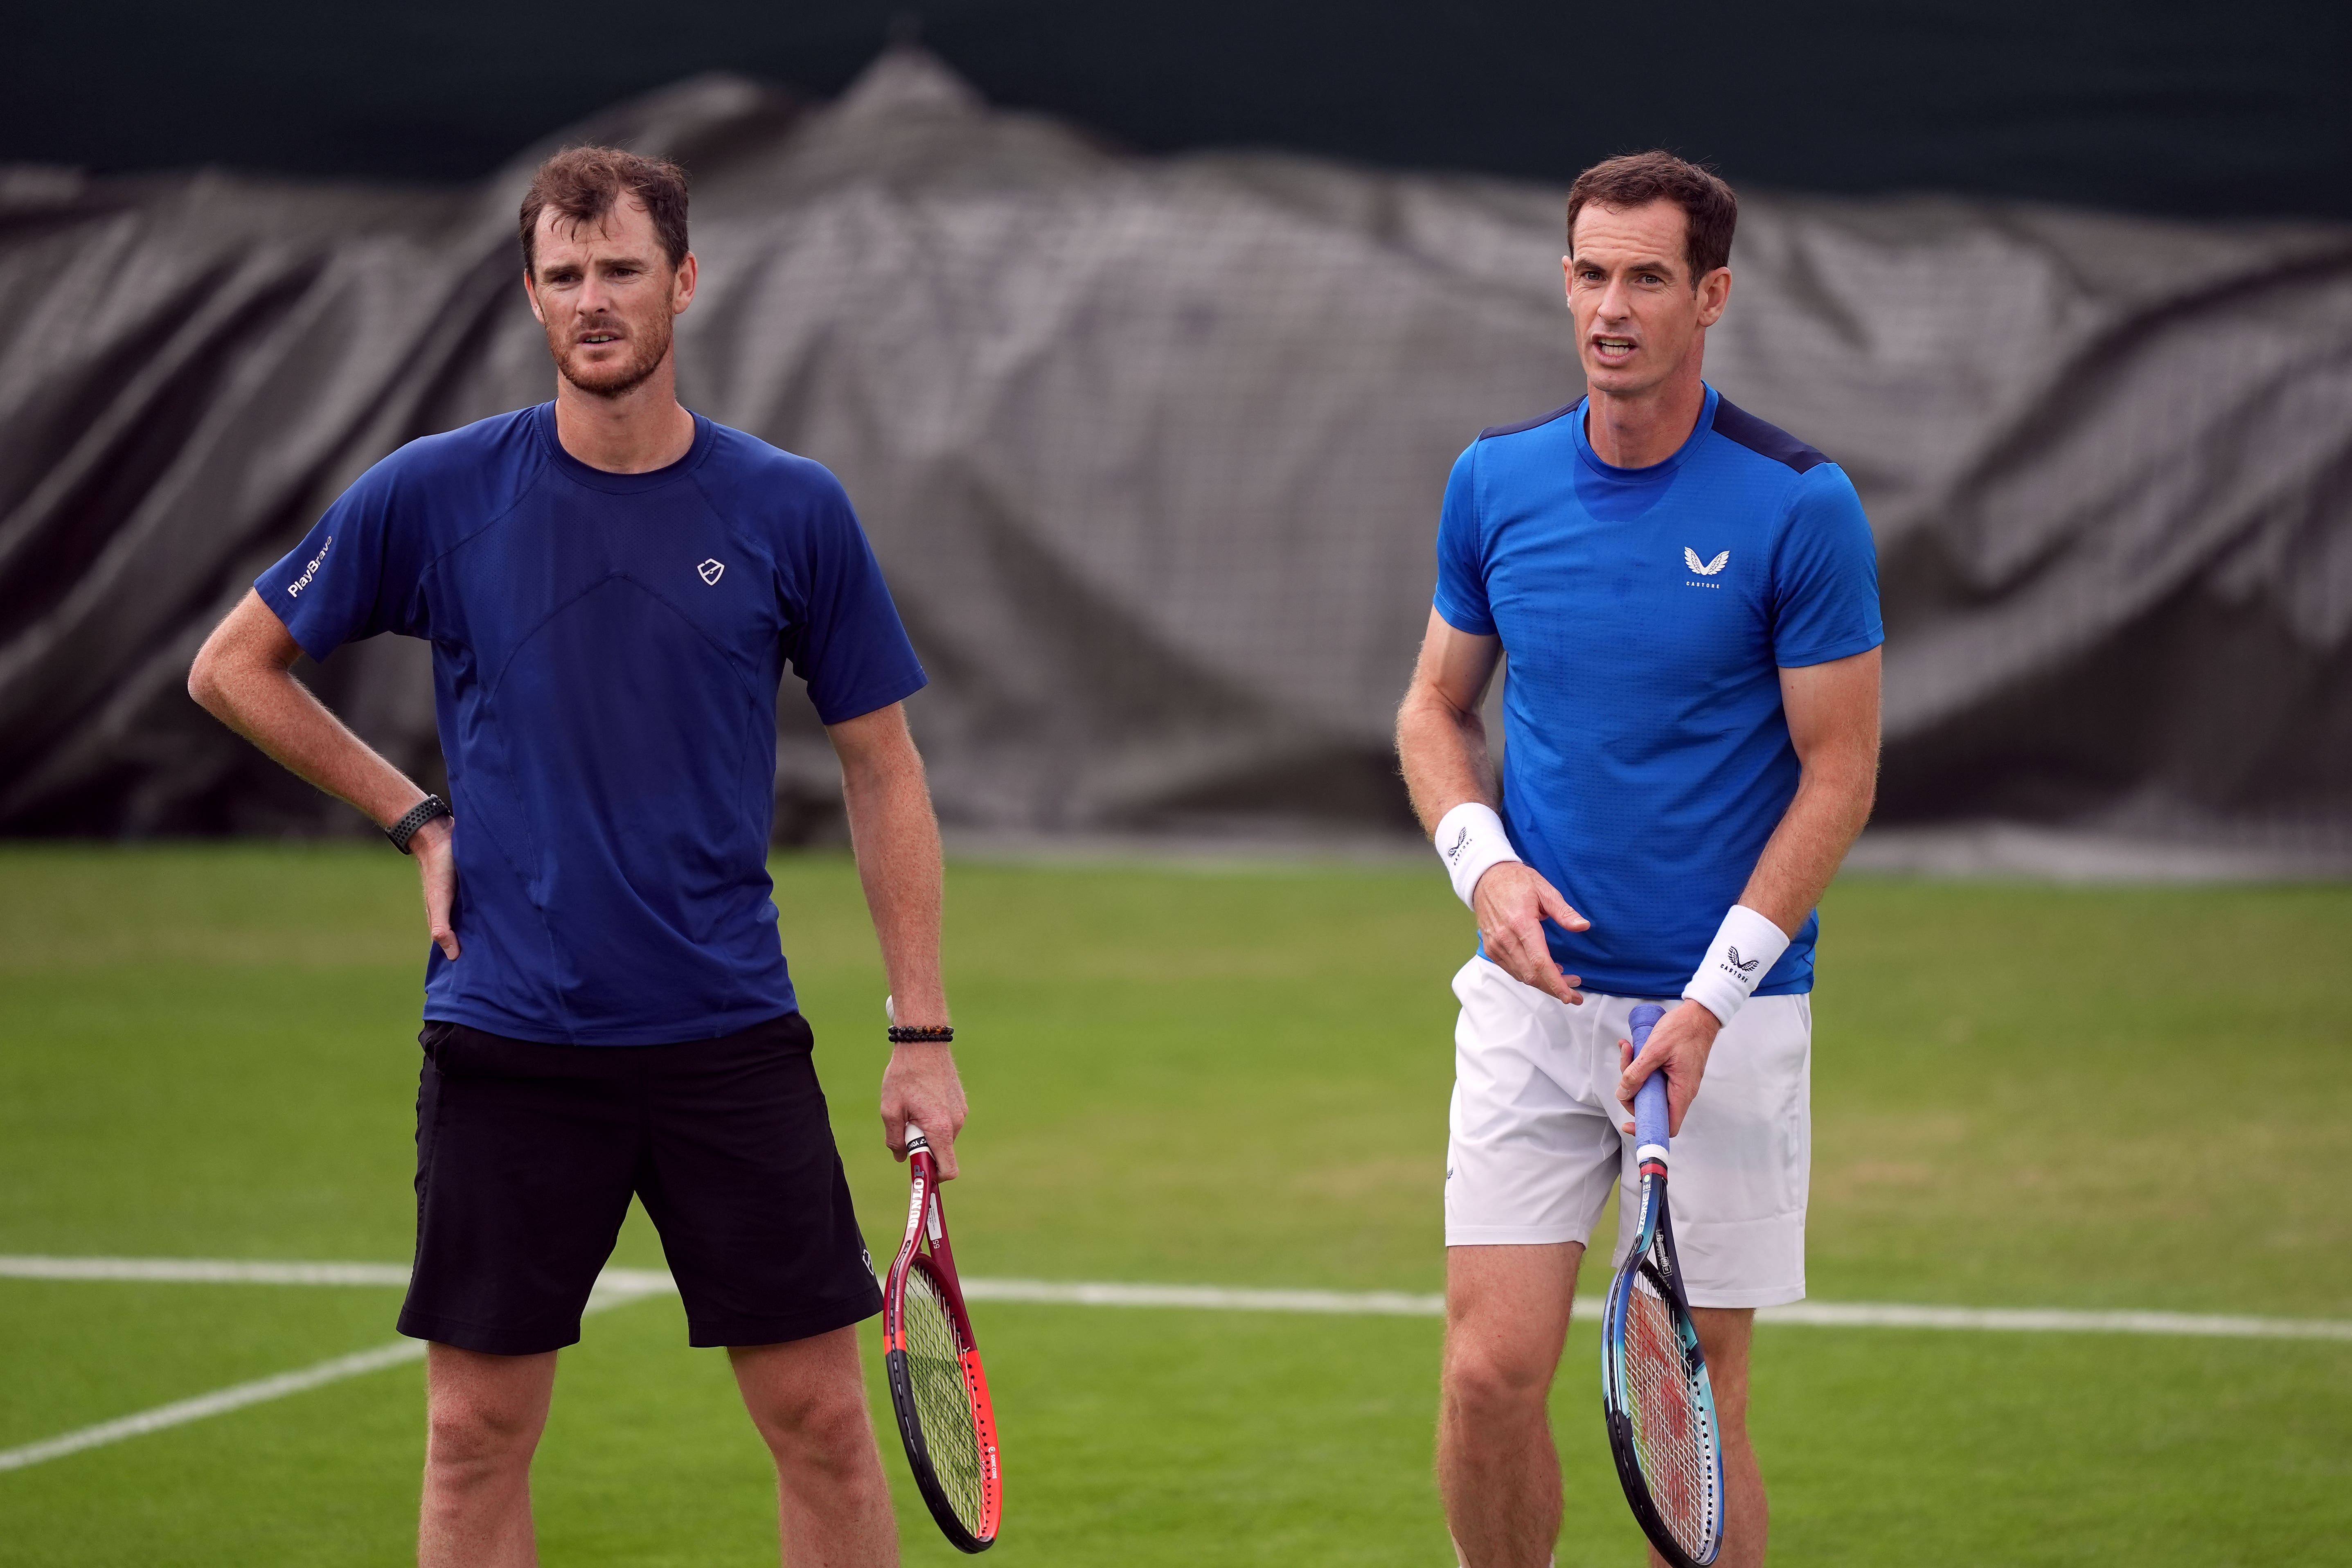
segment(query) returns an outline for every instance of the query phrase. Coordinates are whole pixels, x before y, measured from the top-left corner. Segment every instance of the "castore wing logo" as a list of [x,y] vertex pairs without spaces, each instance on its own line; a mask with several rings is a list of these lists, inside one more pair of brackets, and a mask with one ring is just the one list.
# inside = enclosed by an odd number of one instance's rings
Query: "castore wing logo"
[[1703,563],[1696,552],[1685,545],[1684,552],[1685,563],[1691,571],[1702,576],[1712,576],[1722,571],[1728,563],[1730,552],[1727,550],[1720,552],[1710,561]]

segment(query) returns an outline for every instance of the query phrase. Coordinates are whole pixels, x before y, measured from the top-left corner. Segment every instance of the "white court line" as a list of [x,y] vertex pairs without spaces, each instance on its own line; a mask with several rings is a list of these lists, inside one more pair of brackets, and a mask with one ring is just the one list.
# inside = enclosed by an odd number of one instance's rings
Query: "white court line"
[[1196,1286],[1039,1281],[1035,1280],[973,1279],[962,1281],[969,1300],[1090,1306],[1185,1309],[1360,1315],[1443,1316],[1444,1296],[1385,1292],[1349,1292],[1302,1289],[1256,1289]]
[[[425,1342],[404,1338],[373,1349],[335,1358],[301,1369],[235,1385],[0,1452],[0,1472],[23,1468],[79,1451],[184,1424],[425,1358]],[[250,1264],[215,1260],[12,1258],[0,1258],[0,1277],[25,1279],[405,1287],[407,1266],[360,1264]],[[674,1288],[667,1273],[656,1270],[606,1269],[599,1278],[583,1311],[597,1312]]]
[[425,1342],[404,1339],[367,1351],[330,1360],[308,1368],[221,1389],[212,1393],[86,1427],[46,1440],[0,1451],[0,1471],[18,1469],[89,1448],[184,1424],[404,1363],[424,1359]]
[[[2107,1332],[2201,1337],[2352,1340],[2352,1321],[2058,1309],[1984,1309],[1909,1304],[1806,1302],[1759,1310],[1764,1323],[1800,1326],[1910,1328],[1987,1331]],[[1440,1294],[1255,1289],[1199,1286],[976,1279],[963,1282],[971,1300],[1070,1305],[1363,1315],[1443,1316],[1444,1298]],[[409,1268],[394,1264],[0,1256],[0,1278],[69,1280],[405,1287]],[[599,1277],[597,1293],[628,1300],[676,1289],[666,1270],[607,1268]],[[1579,1297],[1574,1310],[1588,1316],[1601,1310],[1598,1298]]]
[[[253,1284],[407,1288],[412,1267],[404,1264],[0,1255],[0,1278],[138,1282]],[[595,1289],[641,1295],[676,1289],[667,1270],[608,1268],[600,1272]]]
[[1832,1327],[1870,1327],[2004,1331],[2093,1332],[2228,1338],[2275,1338],[2352,1341],[2352,1321],[2275,1318],[2126,1310],[2099,1311],[2045,1309],[1974,1309],[1901,1304],[1804,1303],[1759,1310],[1759,1322]]
[[[2038,1309],[1980,1309],[1900,1304],[1807,1302],[1758,1310],[1760,1323],[1801,1326],[1905,1328],[1990,1331],[2070,1331],[2240,1338],[2297,1338],[2352,1341],[2352,1321]],[[1265,1289],[975,1279],[963,1283],[971,1300],[1079,1305],[1407,1316],[1443,1316],[1444,1298],[1437,1294]],[[1573,1302],[1575,1314],[1588,1319],[1601,1312],[1600,1298],[1580,1296]]]
[[394,1264],[310,1262],[260,1262],[205,1259],[0,1256],[0,1277],[38,1279],[192,1283],[240,1283],[405,1288],[410,1279],[410,1266]]
[[[2352,1340],[2352,1321],[2044,1309],[1983,1309],[1894,1304],[1808,1302],[1759,1310],[1759,1321],[1780,1325],[1999,1331],[2116,1333],[2229,1338]],[[1443,1295],[976,1279],[963,1282],[972,1300],[1108,1307],[1423,1317],[1443,1316]],[[0,1256],[0,1279],[397,1288],[407,1285],[408,1266],[390,1264]],[[424,1357],[424,1342],[404,1340],[307,1368],[237,1385],[0,1452],[0,1471],[19,1468],[80,1450],[183,1424]],[[586,1310],[594,1311],[676,1289],[666,1270],[608,1268],[601,1274]],[[1574,1310],[1587,1318],[1601,1311],[1599,1299],[1579,1297]]]

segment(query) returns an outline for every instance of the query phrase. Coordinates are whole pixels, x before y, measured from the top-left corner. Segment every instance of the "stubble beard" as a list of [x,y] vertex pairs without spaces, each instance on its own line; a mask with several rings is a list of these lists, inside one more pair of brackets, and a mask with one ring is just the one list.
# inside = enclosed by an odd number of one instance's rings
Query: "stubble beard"
[[673,342],[671,324],[666,318],[659,320],[651,331],[629,339],[636,352],[617,365],[609,363],[591,368],[576,364],[577,346],[568,353],[551,341],[550,347],[562,377],[580,391],[599,398],[616,400],[633,392],[658,371]]

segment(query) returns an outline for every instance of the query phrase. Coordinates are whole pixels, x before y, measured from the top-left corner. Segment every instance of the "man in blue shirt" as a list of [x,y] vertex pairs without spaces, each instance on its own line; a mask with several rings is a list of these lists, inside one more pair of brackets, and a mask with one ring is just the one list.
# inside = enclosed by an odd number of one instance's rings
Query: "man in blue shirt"
[[[1728,1491],[1722,1563],[1746,1568],[1765,1557],[1767,1500],[1745,1426],[1753,1309],[1802,1298],[1814,906],[1871,809],[1878,744],[1880,626],[1873,540],[1850,481],[1819,452],[1728,403],[1701,378],[1705,336],[1727,306],[1736,197],[1719,179],[1667,154],[1615,158],[1582,174],[1570,194],[1565,281],[1588,396],[1541,418],[1486,430],[1455,463],[1443,506],[1435,603],[1399,725],[1400,755],[1414,803],[1481,931],[1481,952],[1462,970],[1446,1191],[1448,1319],[1439,1437],[1440,1482],[1457,1549],[1467,1568],[1543,1568],[1562,1521],[1559,1467],[1544,1414],[1586,1241],[1612,1187],[1633,1194],[1632,1097],[1653,1071],[1666,1074],[1675,1150],[1675,1229],[1721,1420]],[[1505,746],[1498,786],[1478,708],[1503,656]],[[1649,999],[1671,1007],[1636,1059],[1624,1038],[1631,1006]],[[1619,1256],[1631,1241],[1632,1196],[1620,1207]]]
[[[676,401],[673,321],[695,295],[684,175],[673,165],[608,149],[572,148],[541,165],[520,214],[526,289],[559,370],[555,401],[406,445],[363,475],[214,632],[190,672],[193,696],[299,774],[365,812],[418,862],[430,934],[418,1114],[418,1246],[401,1331],[431,1342],[420,1563],[506,1568],[535,1562],[528,1479],[555,1371],[634,1194],[659,1227],[697,1345],[727,1346],[747,1406],[776,1459],[784,1559],[877,1567],[898,1562],[895,1528],[866,1404],[853,1324],[880,1308],[778,935],[768,875],[778,689],[787,663],[803,680],[841,759],[848,819],[896,1006],[880,1110],[893,1152],[919,1121],[950,1177],[964,1112],[938,956],[941,879],[938,829],[901,705],[925,680],[845,494],[824,468],[688,412]],[[294,658],[387,631],[430,639],[450,800],[429,795],[353,736],[289,673]]]

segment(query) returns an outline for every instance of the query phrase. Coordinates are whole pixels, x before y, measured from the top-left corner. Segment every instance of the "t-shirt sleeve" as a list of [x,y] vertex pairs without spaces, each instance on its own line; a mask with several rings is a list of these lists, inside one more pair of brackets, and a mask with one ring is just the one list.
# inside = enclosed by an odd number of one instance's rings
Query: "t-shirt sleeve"
[[1438,573],[1433,605],[1439,616],[1454,629],[1475,636],[1496,636],[1485,579],[1484,554],[1475,490],[1475,442],[1458,457],[1450,474],[1442,507],[1437,541]]
[[1774,571],[1773,639],[1775,664],[1781,668],[1800,668],[1825,663],[1862,653],[1885,642],[1879,603],[1874,541],[1858,497],[1849,479],[1833,464],[1813,468],[1801,480],[1779,551]]
[[814,502],[795,584],[787,584],[788,658],[805,685],[821,722],[831,725],[871,712],[908,697],[928,682],[899,617],[877,560],[845,491],[826,474]]
[[256,578],[254,587],[309,657],[320,661],[341,645],[390,631],[425,636],[415,544],[399,514],[399,453],[371,468],[331,505],[297,548]]

